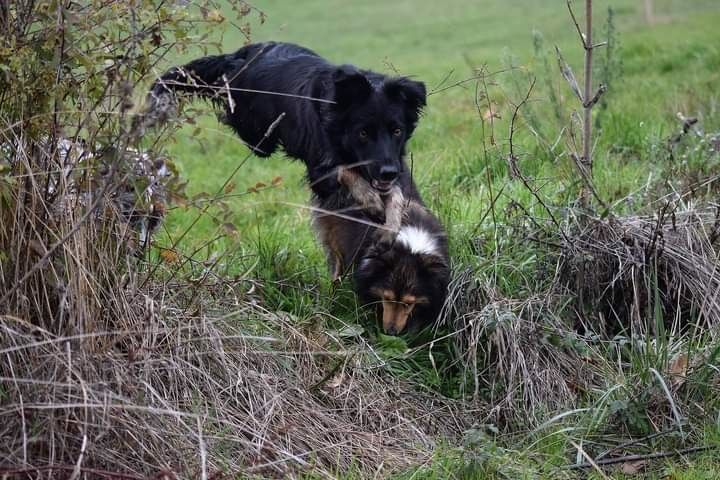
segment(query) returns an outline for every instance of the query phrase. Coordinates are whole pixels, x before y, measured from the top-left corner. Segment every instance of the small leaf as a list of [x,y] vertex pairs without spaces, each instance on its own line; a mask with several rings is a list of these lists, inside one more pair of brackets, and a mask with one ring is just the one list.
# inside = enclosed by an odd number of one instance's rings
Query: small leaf
[[261,182],[257,182],[255,185],[255,188],[258,189],[265,188],[267,185],[265,183]]
[[207,15],[207,19],[212,22],[221,23],[225,19],[223,15],[217,10],[211,10]]
[[576,95],[579,100],[584,103],[583,97],[576,79],[569,64],[565,61],[558,47],[556,46],[556,50],[558,58],[558,62],[560,69],[561,73],[568,83],[570,87]]
[[169,249],[161,248],[159,254],[164,262],[169,264],[173,264],[178,262],[180,258],[176,251]]
[[336,375],[329,381],[324,385],[329,388],[334,390],[341,386],[344,382],[345,378],[344,372],[341,371],[341,372]]
[[277,176],[272,179],[271,183],[273,186],[277,186],[283,183],[283,179],[281,176]]
[[234,191],[236,187],[236,183],[232,181],[230,181],[224,188],[223,190],[225,194],[229,194],[233,191]]
[[671,361],[668,367],[668,373],[672,378],[671,382],[673,386],[677,387],[682,385],[685,381],[688,367],[688,357],[686,353],[680,353]]
[[364,332],[364,328],[359,325],[347,325],[342,329],[338,332],[338,336],[342,338],[347,338],[360,337]]
[[406,341],[399,337],[382,334],[378,334],[378,343],[380,356],[386,359],[403,355],[408,349]]
[[636,475],[640,473],[644,470],[647,465],[647,460],[639,460],[633,462],[629,461],[622,464],[621,469],[622,473],[626,475]]

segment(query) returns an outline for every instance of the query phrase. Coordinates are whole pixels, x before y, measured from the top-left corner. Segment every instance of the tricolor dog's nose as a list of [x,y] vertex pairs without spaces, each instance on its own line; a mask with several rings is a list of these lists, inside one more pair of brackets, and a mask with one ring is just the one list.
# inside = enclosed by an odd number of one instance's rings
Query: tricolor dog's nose
[[380,168],[380,180],[386,182],[390,182],[395,180],[398,176],[399,172],[396,166],[389,165],[385,165]]

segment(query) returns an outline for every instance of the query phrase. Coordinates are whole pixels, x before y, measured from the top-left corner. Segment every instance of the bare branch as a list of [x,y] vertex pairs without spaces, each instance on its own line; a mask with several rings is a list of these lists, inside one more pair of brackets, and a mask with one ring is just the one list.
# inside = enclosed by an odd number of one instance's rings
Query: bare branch
[[601,84],[595,94],[590,100],[583,103],[584,108],[592,108],[599,100],[601,96],[605,93],[607,89],[605,85]]
[[[630,455],[594,461],[595,465],[610,465],[619,463],[632,462],[640,460],[649,460],[663,458],[700,452],[717,449],[719,445],[707,445],[709,446],[692,447],[680,450],[659,452],[642,455]],[[563,469],[585,469],[594,467],[590,462],[580,464],[566,465]]]
[[572,8],[571,0],[567,0],[567,6],[572,19],[576,28],[578,34],[580,38],[581,42],[586,49],[588,48],[589,42],[586,38],[581,29]]

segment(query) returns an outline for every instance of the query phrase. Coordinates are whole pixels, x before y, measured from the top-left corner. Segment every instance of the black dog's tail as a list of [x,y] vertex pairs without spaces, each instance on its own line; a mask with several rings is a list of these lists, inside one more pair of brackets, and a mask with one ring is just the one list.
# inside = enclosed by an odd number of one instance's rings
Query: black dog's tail
[[146,99],[144,111],[136,116],[133,122],[133,128],[139,136],[148,128],[158,124],[162,124],[176,116],[177,108],[176,93],[181,92],[194,95],[211,100],[218,105],[224,105],[229,97],[226,91],[226,86],[241,69],[246,62],[237,52],[232,54],[202,57],[183,66],[172,68],[154,82]]
[[222,96],[220,92],[228,81],[232,81],[231,75],[243,66],[244,60],[235,54],[202,57],[183,66],[173,68],[160,77],[153,85],[150,95],[161,96],[177,92],[191,93],[205,98],[216,99]]

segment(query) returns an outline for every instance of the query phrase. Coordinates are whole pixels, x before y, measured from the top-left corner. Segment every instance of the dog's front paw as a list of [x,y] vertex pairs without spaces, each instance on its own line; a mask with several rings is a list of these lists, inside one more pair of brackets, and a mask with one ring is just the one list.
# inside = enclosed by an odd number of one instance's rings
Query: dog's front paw
[[386,226],[382,228],[378,228],[374,238],[374,243],[380,247],[384,249],[389,249],[393,244],[397,238],[398,232]]
[[362,207],[366,214],[378,223],[385,223],[385,204],[380,194],[374,190],[369,189],[363,194]]
[[345,166],[340,166],[337,170],[337,178],[339,182],[347,188],[355,202],[370,219],[378,223],[385,223],[385,203],[380,193],[371,186],[368,182],[352,169]]

